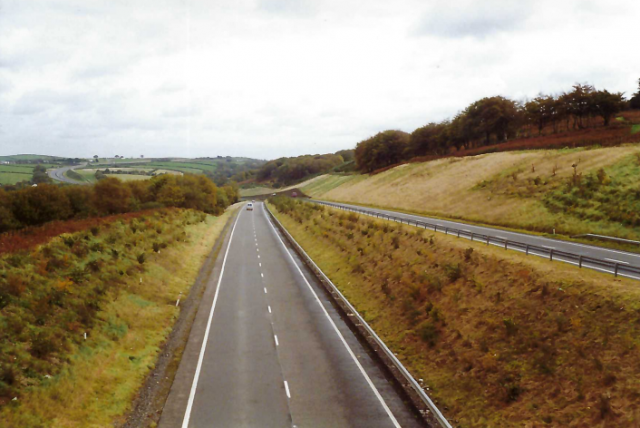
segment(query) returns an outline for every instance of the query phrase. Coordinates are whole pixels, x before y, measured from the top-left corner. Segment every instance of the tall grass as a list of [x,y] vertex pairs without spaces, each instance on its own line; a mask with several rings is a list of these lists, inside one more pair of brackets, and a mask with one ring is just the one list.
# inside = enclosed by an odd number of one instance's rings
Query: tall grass
[[640,353],[640,291],[635,283],[622,281],[574,268],[450,237],[436,236],[421,229],[375,220],[317,205],[276,198],[273,202],[278,218],[418,379],[424,379],[429,392],[457,427],[568,426],[633,426],[640,410],[640,367],[637,363]]

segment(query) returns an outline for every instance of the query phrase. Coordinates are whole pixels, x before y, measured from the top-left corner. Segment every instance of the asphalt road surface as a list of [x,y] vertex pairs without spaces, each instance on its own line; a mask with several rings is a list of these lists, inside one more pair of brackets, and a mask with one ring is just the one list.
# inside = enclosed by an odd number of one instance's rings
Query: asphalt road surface
[[254,211],[241,210],[221,253],[204,295],[173,385],[161,416],[159,427],[232,427],[308,427],[313,428],[368,427],[417,427],[422,426],[332,306],[323,290],[272,225],[261,202],[256,202]]
[[[349,204],[321,201],[331,205],[362,209],[413,221],[421,221],[431,223],[443,228],[450,228],[459,229],[467,232],[488,235],[494,237],[522,243],[599,259],[623,265],[640,267],[640,254],[570,242],[522,233],[518,233],[489,227],[477,226],[464,223],[444,220],[423,216],[400,213],[400,212],[360,206]],[[584,264],[585,267],[611,273],[611,270]],[[640,280],[640,275],[621,275]],[[554,259],[576,264],[559,257]],[[548,257],[548,255],[538,254],[530,251],[530,254]]]
[[87,164],[80,164],[82,165],[69,166],[56,169],[48,170],[47,172],[50,178],[54,180],[72,184],[87,184],[87,183],[71,179],[65,176],[64,173],[69,170],[82,168]]

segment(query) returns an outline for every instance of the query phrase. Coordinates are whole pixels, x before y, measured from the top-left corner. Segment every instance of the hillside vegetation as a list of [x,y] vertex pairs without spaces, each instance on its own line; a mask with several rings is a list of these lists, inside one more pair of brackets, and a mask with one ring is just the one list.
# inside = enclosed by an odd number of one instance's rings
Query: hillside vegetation
[[209,252],[228,215],[217,218],[192,210],[165,209],[159,211],[116,216],[106,222],[97,220],[85,230],[56,237],[43,245],[0,255],[0,425],[7,428],[40,427],[97,427],[112,426],[126,413],[146,375],[154,366],[160,347],[170,331],[180,309],[176,307],[176,300],[187,295],[204,259]]
[[570,235],[595,233],[640,240],[640,145],[628,145],[619,147],[529,151],[488,154],[470,157],[440,159],[428,162],[404,164],[375,175],[324,176],[301,187],[305,193],[317,198],[375,206],[547,233],[556,233]]
[[456,427],[609,427],[636,426],[640,412],[640,289],[635,281],[615,279],[595,272],[449,237],[410,227],[294,200],[277,198],[271,201],[279,219],[409,369],[417,379],[424,379],[425,388]]
[[453,154],[457,156],[532,148],[557,148],[565,145],[562,140],[568,136],[571,140],[570,147],[580,147],[593,145],[612,146],[627,142],[640,142],[634,135],[634,126],[639,120],[638,112],[631,110],[619,115],[624,109],[636,108],[636,102],[640,95],[640,88],[630,102],[626,101],[623,93],[611,93],[606,90],[598,90],[589,84],[574,84],[571,90],[558,95],[541,95],[525,102],[519,102],[500,96],[486,97],[472,103],[452,119],[437,123],[432,122],[415,130],[410,134],[397,130],[385,130],[358,143],[355,150],[356,166],[362,172],[372,172],[416,157],[435,158]]
[[62,186],[46,184],[9,191],[0,188],[0,233],[21,228],[41,225],[48,222],[81,218],[94,217],[138,211],[144,209],[164,207],[174,207],[200,210],[212,214],[219,214],[228,206],[237,201],[237,190],[231,186],[217,187],[211,180],[204,176],[189,175],[179,176],[167,174],[144,181],[136,181],[124,182],[112,177],[101,180],[92,186]]

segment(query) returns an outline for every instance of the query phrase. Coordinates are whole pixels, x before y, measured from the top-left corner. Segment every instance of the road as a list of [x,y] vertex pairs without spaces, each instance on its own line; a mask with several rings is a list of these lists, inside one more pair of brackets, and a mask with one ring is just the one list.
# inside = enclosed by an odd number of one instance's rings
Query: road
[[48,170],[47,172],[50,178],[54,180],[63,182],[71,184],[87,184],[86,182],[82,182],[75,180],[69,178],[64,175],[66,171],[74,169],[83,168],[86,164],[70,166],[54,169]]
[[261,202],[256,202],[254,211],[241,210],[221,253],[204,295],[159,424],[161,428],[190,427],[302,427],[319,428],[361,427],[382,428],[422,426],[331,304],[322,288],[284,241],[269,219]]
[[[529,234],[507,231],[496,228],[480,226],[417,215],[406,214],[394,211],[335,202],[320,201],[327,204],[351,208],[362,209],[413,221],[421,221],[435,224],[443,229],[447,228],[458,229],[471,233],[487,235],[501,239],[505,239],[522,243],[599,259],[623,265],[640,267],[640,254],[559,240]],[[611,270],[583,264],[587,267],[611,273]],[[640,279],[639,275],[621,275],[636,279]],[[530,254],[548,257],[548,255],[538,254],[529,251]],[[565,261],[574,264],[558,256],[557,260]]]

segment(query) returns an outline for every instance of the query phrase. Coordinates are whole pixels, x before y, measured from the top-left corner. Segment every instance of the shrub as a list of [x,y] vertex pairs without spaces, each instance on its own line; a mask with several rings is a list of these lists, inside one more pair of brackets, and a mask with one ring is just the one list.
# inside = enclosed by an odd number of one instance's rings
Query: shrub
[[423,341],[432,347],[435,346],[439,334],[436,326],[432,322],[426,321],[420,325],[418,329],[418,333],[422,341]]
[[141,253],[137,256],[137,260],[139,264],[144,264],[146,260],[146,255],[145,253]]

